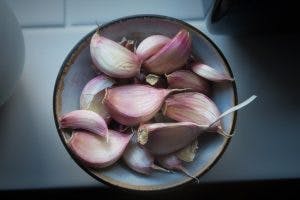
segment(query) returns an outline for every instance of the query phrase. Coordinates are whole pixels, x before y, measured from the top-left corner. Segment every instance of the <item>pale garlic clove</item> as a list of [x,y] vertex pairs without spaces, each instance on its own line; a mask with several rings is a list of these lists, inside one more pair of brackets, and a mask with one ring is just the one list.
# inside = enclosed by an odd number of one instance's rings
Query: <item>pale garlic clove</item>
[[188,70],[179,70],[167,75],[166,76],[167,80],[170,88],[188,88],[194,91],[203,93],[207,95],[210,91],[210,85],[208,82],[208,81],[192,72]]
[[163,123],[143,124],[139,126],[138,131],[138,142],[146,147],[152,154],[157,155],[164,155],[175,152],[183,148],[195,140],[199,134],[200,134],[208,128],[208,126],[204,126],[198,125],[194,123],[188,122],[178,122],[176,123]]
[[136,55],[132,52],[118,43],[111,40],[102,36],[101,37],[97,31],[92,37],[90,45],[90,49],[92,60],[95,66],[102,72],[112,77],[119,78],[128,78],[133,77],[140,71],[141,63]]
[[228,75],[224,73],[219,72],[215,69],[207,65],[197,62],[199,63],[195,63],[192,67],[192,71],[199,75],[199,76],[211,81],[217,82],[228,81],[233,81],[235,80]]
[[154,163],[154,157],[145,149],[141,147],[136,143],[132,142],[130,142],[126,148],[126,149],[123,155],[123,159],[125,163],[126,163],[128,167],[137,172],[148,175],[152,172],[152,168],[151,167]]
[[136,50],[136,53],[141,61],[143,61],[147,59],[158,51],[172,39],[162,35],[151,35],[143,40],[138,46]]
[[114,83],[115,85],[115,81],[105,75],[102,74],[90,80],[85,86],[82,91],[80,98],[80,109],[89,110],[95,112],[104,118],[104,119],[107,123],[110,119],[110,116],[105,106],[102,102],[102,100],[104,97],[105,93],[105,89],[111,87]]
[[143,63],[143,65],[145,69],[152,73],[162,75],[168,73],[170,73],[178,69],[184,65],[188,59],[190,55],[191,51],[191,37],[188,31],[184,30],[182,30],[178,32],[174,38],[165,45],[157,52]]
[[175,155],[174,154],[170,154],[168,155],[160,156],[156,158],[157,162],[164,168],[171,170],[180,171],[182,172],[186,175],[194,179],[199,183],[199,179],[195,176],[191,175],[188,171],[183,165],[182,161]]
[[62,128],[79,129],[83,129],[99,135],[102,136],[108,136],[108,128],[106,123],[102,117],[96,113],[92,111],[86,110],[75,110],[61,116],[60,115],[59,122],[59,127]]
[[122,124],[130,126],[145,122],[153,118],[155,114],[159,111],[167,95],[174,91],[179,91],[175,89],[158,89],[150,86],[144,85],[126,85],[107,89],[105,97],[104,102],[109,111],[109,112],[113,119]]
[[142,174],[149,175],[153,170],[157,170],[169,172],[168,171],[154,164],[154,158],[148,151],[148,150],[143,147],[142,147],[137,143],[135,135],[131,138],[131,140],[127,146],[123,154],[123,159],[125,163],[126,163],[128,167],[137,172]]
[[103,168],[111,165],[115,163],[122,155],[132,135],[124,134],[115,131],[109,130],[109,141],[107,141],[102,137],[91,133],[86,131],[77,131],[73,133],[68,144],[73,153],[83,162],[86,166],[94,168]]
[[198,141],[197,139],[190,144],[177,152],[176,151],[176,156],[183,161],[188,162],[192,162],[194,159],[196,155],[198,147]]

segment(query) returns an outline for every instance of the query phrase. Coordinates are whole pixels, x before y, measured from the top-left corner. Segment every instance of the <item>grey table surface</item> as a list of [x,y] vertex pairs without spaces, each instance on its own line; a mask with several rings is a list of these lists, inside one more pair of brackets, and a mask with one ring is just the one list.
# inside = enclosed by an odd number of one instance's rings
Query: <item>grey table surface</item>
[[[204,32],[213,40],[225,55],[233,71],[237,85],[238,97],[240,101],[255,93],[258,97],[257,101],[238,113],[238,118],[234,137],[222,157],[213,168],[200,179],[202,183],[252,180],[262,180],[292,178],[300,178],[300,132],[298,126],[300,122],[299,58],[300,54],[299,48],[300,40],[298,34],[282,34],[235,37],[209,34],[204,23],[197,21],[191,21],[190,23]],[[23,28],[26,50],[24,71],[12,98],[0,108],[0,158],[0,190],[17,189],[53,188],[103,186],[83,171],[71,158],[63,146],[56,131],[53,119],[52,104],[52,98],[55,81],[58,72],[65,57],[79,39],[93,29],[93,26],[77,26],[69,28]]]

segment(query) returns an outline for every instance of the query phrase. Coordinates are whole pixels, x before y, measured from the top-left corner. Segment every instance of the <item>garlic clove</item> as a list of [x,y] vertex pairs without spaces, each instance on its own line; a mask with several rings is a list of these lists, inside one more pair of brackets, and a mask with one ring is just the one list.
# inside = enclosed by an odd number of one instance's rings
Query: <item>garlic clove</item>
[[90,45],[90,50],[92,59],[95,66],[102,72],[112,77],[119,78],[127,78],[134,77],[140,70],[141,64],[137,56],[132,52],[118,43],[111,40],[102,36],[101,37],[97,31],[92,37]]
[[59,122],[60,128],[82,129],[83,129],[99,135],[102,136],[108,136],[108,128],[106,123],[102,117],[96,113],[92,111],[86,110],[77,110],[73,111],[63,115],[59,118]]
[[89,110],[96,112],[98,114],[103,117],[106,122],[108,122],[110,118],[110,116],[105,106],[102,102],[102,100],[104,97],[105,93],[105,89],[112,86],[115,82],[115,81],[105,75],[102,74],[94,78],[87,83],[83,89],[80,98],[80,109]]
[[154,164],[154,157],[143,147],[141,147],[137,142],[135,134],[131,139],[125,150],[123,154],[123,159],[128,166],[128,167],[137,172],[145,175],[149,175],[153,170],[161,170],[159,171],[169,172],[169,171],[165,169]]
[[[140,125],[138,129],[138,142],[146,147],[152,154],[157,155],[164,155],[172,153],[177,151],[185,147],[194,141],[201,133],[206,132],[216,132],[226,137],[233,137],[221,129],[223,128],[217,125],[222,118],[227,115],[231,113],[244,107],[253,101],[257,97],[254,95],[248,99],[241,103],[229,109],[223,113],[211,119],[208,117],[209,115],[198,118],[198,115],[190,115],[194,118],[188,118],[193,120],[197,119],[202,122],[204,124],[199,124],[191,122],[164,123],[144,124]],[[181,110],[181,112],[187,112],[189,110]],[[201,114],[201,112],[196,114]],[[213,117],[215,113],[212,115]],[[185,115],[189,117],[191,116]]]
[[174,170],[183,172],[186,175],[192,178],[194,178],[199,184],[199,179],[196,177],[190,174],[186,168],[185,169],[182,162],[176,155],[172,154],[168,154],[170,155],[161,156],[156,158],[157,162],[163,167],[170,170]]
[[179,122],[175,123],[163,123],[143,124],[139,126],[138,131],[138,142],[143,145],[149,150],[149,152],[155,155],[164,155],[175,152],[183,148],[195,140],[199,134],[200,134],[208,128],[208,126],[204,126],[198,125],[194,123],[188,122]]
[[68,144],[73,153],[83,162],[86,166],[94,168],[103,168],[109,166],[113,164],[120,158],[132,136],[133,135],[122,134],[115,131],[109,130],[109,141],[106,141],[104,138],[86,131],[77,131],[73,133]]
[[211,81],[217,82],[228,81],[233,81],[235,80],[228,75],[224,73],[219,72],[213,68],[207,65],[201,63],[197,63],[192,66],[192,71],[199,75],[199,76]]
[[178,69],[184,65],[188,59],[190,55],[191,51],[191,37],[188,31],[186,30],[182,30],[177,33],[175,37],[174,37],[157,52],[143,63],[143,65],[145,69],[152,73],[162,75],[168,73],[170,73]]
[[244,107],[253,101],[257,97],[254,95],[243,102],[237,105],[230,108],[221,114],[218,109],[214,102],[209,98],[203,94],[194,92],[187,92],[185,93],[181,93],[175,94],[165,100],[165,104],[163,106],[163,113],[168,117],[174,120],[181,122],[192,122],[202,126],[203,125],[210,126],[206,131],[212,132],[216,132],[226,137],[232,137],[232,135],[228,135],[222,128],[220,121],[223,117],[231,113]]
[[210,86],[208,82],[208,81],[192,72],[187,70],[179,70],[167,75],[166,76],[168,83],[170,88],[188,88],[194,91],[199,92],[206,94],[208,94],[210,90]]
[[151,167],[154,163],[154,158],[146,149],[141,147],[136,143],[131,141],[126,148],[126,149],[123,155],[123,159],[127,165],[128,167],[137,172],[148,175],[152,172],[152,167]]
[[187,162],[192,162],[194,159],[196,155],[198,147],[198,141],[197,139],[190,144],[177,152],[176,151],[176,156],[181,160]]
[[179,90],[173,89],[158,89],[150,86],[144,85],[126,85],[107,89],[105,97],[104,102],[109,111],[109,112],[113,119],[122,124],[130,126],[145,122],[151,119],[160,109],[166,96],[172,92]]
[[[220,114],[219,110],[215,104],[210,98],[205,95],[201,93],[193,92],[187,92],[183,93],[180,93],[172,95],[166,99],[163,108],[163,114],[172,119],[181,122],[192,122],[201,125],[210,125]],[[214,126],[221,126],[219,120]]]
[[147,59],[158,51],[172,39],[162,35],[151,35],[143,40],[138,46],[136,52],[137,56],[139,57],[141,61],[143,61]]

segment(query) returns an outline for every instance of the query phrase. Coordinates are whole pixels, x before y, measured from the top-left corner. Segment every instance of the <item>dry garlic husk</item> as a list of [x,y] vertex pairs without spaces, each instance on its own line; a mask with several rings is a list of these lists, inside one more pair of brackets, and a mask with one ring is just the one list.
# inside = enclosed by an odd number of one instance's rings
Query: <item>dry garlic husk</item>
[[195,63],[192,67],[192,71],[199,75],[199,76],[211,81],[217,82],[230,81],[234,81],[234,79],[232,78],[227,74],[220,72],[219,72],[215,69],[209,66],[199,62],[197,63]]
[[210,86],[208,81],[194,73],[188,70],[179,70],[167,75],[166,76],[167,80],[170,88],[188,88],[192,90],[193,91],[200,92],[205,94],[209,94],[210,90]]
[[95,112],[104,118],[105,121],[108,122],[110,118],[110,116],[105,106],[102,102],[102,100],[104,97],[105,93],[105,89],[114,85],[115,81],[105,75],[102,74],[90,80],[85,86],[82,91],[80,98],[80,109],[90,110]]
[[60,116],[59,120],[59,124],[60,128],[81,129],[83,129],[99,135],[102,136],[108,136],[108,129],[107,125],[105,121],[101,116],[96,113],[92,111],[86,110],[75,110]]
[[132,126],[150,120],[160,109],[167,95],[174,91],[179,91],[176,89],[158,89],[150,86],[144,85],[126,85],[107,89],[105,97],[104,102],[109,111],[109,112],[113,119],[122,124]]
[[154,74],[148,74],[146,77],[145,81],[152,86],[154,86],[159,82],[160,78],[161,77]]
[[115,163],[122,155],[126,147],[132,136],[132,134],[123,134],[109,129],[109,141],[106,140],[102,137],[91,133],[86,131],[77,131],[73,133],[68,144],[73,153],[86,165],[93,168],[103,168],[111,165]]
[[93,36],[91,40],[90,47],[91,56],[94,64],[100,71],[112,77],[119,78],[127,78],[134,77],[140,71],[141,63],[137,56],[132,52],[125,47],[105,37],[102,36],[101,37],[97,31]]
[[170,73],[178,69],[184,65],[188,59],[190,55],[191,51],[191,37],[188,31],[184,30],[182,30],[174,36],[174,37],[157,52],[143,63],[143,65],[145,69],[152,73],[162,75],[168,73]]
[[136,53],[141,61],[143,61],[147,59],[151,56],[153,55],[160,50],[163,46],[167,44],[171,39],[165,36],[161,35],[151,35],[143,40],[138,46],[136,52]]

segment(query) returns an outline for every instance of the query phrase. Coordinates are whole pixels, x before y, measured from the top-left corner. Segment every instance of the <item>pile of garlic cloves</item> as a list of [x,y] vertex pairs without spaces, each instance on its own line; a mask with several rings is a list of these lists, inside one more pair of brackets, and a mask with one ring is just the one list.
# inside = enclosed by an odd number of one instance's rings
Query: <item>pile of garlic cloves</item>
[[64,114],[59,117],[60,128],[66,131],[71,131],[72,135],[68,143],[69,147],[82,163],[88,167],[96,169],[110,166],[122,158],[128,167],[141,174],[149,175],[154,170],[159,170],[165,172],[180,171],[193,178],[185,168],[185,163],[193,161],[197,152],[198,144],[197,137],[204,132],[208,132],[228,137],[233,136],[224,131],[220,122],[223,117],[247,105],[257,97],[254,96],[222,113],[211,99],[212,85],[235,80],[232,77],[196,60],[192,55],[192,39],[190,33],[186,30],[181,30],[172,38],[162,35],[153,35],[142,40],[138,45],[136,41],[124,38],[119,43],[102,36],[98,31],[91,37],[90,48],[91,58],[94,64],[94,68],[98,70],[94,78],[87,83],[83,89],[79,100],[80,104],[80,109]]

